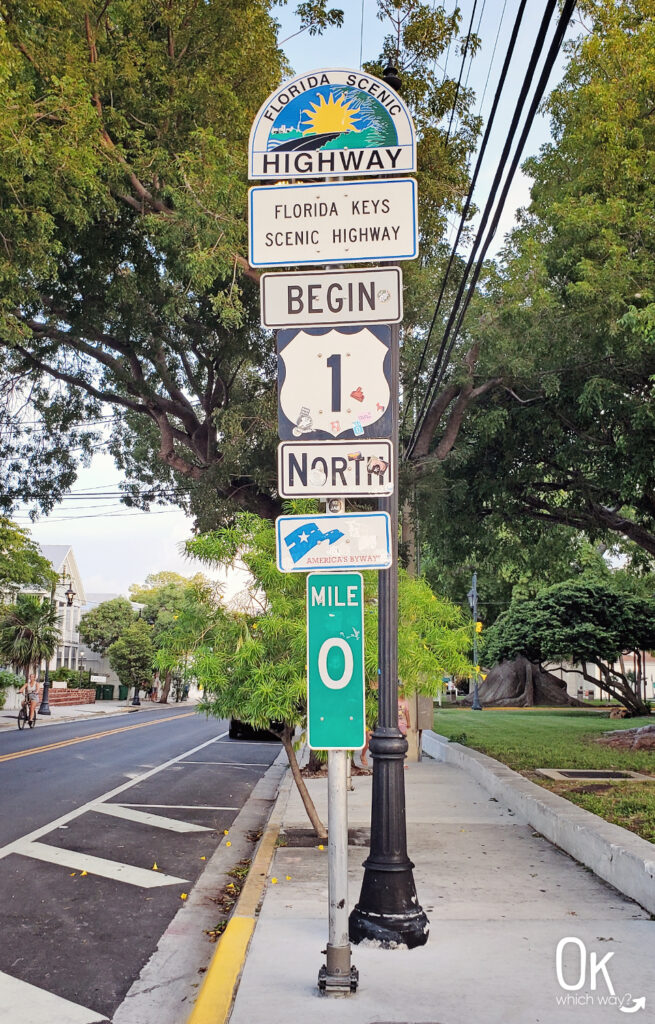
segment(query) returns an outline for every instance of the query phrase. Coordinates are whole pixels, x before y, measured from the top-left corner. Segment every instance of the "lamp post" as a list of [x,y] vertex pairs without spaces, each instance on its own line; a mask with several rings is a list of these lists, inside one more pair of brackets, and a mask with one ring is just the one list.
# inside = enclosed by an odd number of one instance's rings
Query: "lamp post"
[[[391,568],[379,571],[378,594],[378,612],[379,708],[378,721],[370,743],[373,765],[370,853],[364,864],[365,871],[359,899],[349,918],[349,933],[352,943],[373,939],[388,949],[402,944],[411,949],[427,943],[429,921],[418,901],[412,870],[414,866],[407,852],[404,764],[408,743],[398,727],[398,493],[396,487],[392,495],[379,501],[379,508],[390,513],[393,562]],[[399,329],[393,325],[391,344],[392,443],[394,454],[398,451]],[[395,68],[387,68],[384,78],[396,90],[400,84]]]
[[481,710],[483,709],[479,699],[478,682],[477,626],[477,603],[478,599],[477,586],[477,573],[473,572],[472,587],[467,596],[472,611],[474,628],[473,635],[474,686],[474,690],[472,706],[472,710]]
[[[38,711],[38,715],[51,716],[51,710],[49,704],[49,691],[50,687],[49,668],[49,658],[46,656],[45,674],[42,700]],[[67,578],[69,584],[65,594],[67,606],[72,607],[76,593],[72,587],[72,582],[69,576],[62,572],[60,579],[63,584]],[[55,599],[56,581],[51,587],[50,601],[51,607],[55,608]]]

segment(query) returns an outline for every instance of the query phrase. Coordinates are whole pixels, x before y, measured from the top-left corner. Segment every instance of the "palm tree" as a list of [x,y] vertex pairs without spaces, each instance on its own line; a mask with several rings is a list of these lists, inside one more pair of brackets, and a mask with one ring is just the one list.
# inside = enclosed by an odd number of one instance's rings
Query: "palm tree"
[[57,609],[49,599],[30,595],[18,595],[15,605],[6,606],[0,613],[0,662],[9,662],[15,667],[23,672],[27,682],[31,671],[36,671],[42,659],[49,660],[61,639],[61,634],[57,619]]

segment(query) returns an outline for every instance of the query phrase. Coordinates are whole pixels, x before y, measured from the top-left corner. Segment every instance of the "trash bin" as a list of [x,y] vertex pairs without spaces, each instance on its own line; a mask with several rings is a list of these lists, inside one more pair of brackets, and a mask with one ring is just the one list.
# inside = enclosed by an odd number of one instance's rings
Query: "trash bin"
[[95,700],[98,701],[103,699],[103,687],[100,685],[96,685],[95,690]]
[[114,687],[113,684],[102,684],[103,696],[103,700],[112,700],[113,698]]
[[121,684],[119,686],[119,700],[127,700],[128,694],[128,686]]

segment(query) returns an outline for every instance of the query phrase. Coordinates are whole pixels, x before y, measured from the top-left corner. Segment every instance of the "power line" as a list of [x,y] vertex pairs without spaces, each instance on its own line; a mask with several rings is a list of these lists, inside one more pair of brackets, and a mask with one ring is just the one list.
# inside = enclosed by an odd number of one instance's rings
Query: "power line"
[[[480,224],[451,311],[429,382],[408,443],[405,450],[405,458],[409,457],[413,449],[427,411],[428,401],[435,378],[439,372],[444,357],[449,336],[456,318],[469,276],[491,212],[523,109],[541,53],[555,7],[556,0],[548,0],[515,108]],[[457,245],[456,240],[437,304],[437,313],[445,291],[445,283],[452,265]],[[500,99],[500,80],[495,99]],[[517,17],[523,13],[520,7]],[[519,31],[515,21],[515,31]],[[488,130],[484,135],[488,137]]]
[[503,6],[497,32],[494,43],[486,78],[479,106],[479,110],[481,115],[492,68],[495,57],[498,42],[506,10],[507,0],[504,0]]
[[477,4],[477,0],[474,0],[473,6],[461,62],[451,113],[444,145],[447,147],[449,142],[450,134],[458,100],[462,77],[466,60]]
[[[469,286],[467,295],[458,317],[457,312],[470,270],[473,264],[473,252],[470,259],[444,334],[444,343],[455,326],[441,365],[435,364],[412,435],[405,451],[404,458],[409,458],[415,446],[434,394],[442,381],[457,337],[480,275],[488,249],[497,229],[507,196],[524,147],[556,60],[575,6],[575,0],[565,0],[528,112],[497,206]],[[503,152],[505,159],[513,138],[518,120],[519,107],[524,103],[524,88],[529,86],[546,34],[544,30],[555,6],[554,2],[550,2],[542,20],[539,36],[533,52],[519,102]],[[499,166],[476,242],[476,247],[491,210],[502,171]],[[537,46],[541,39],[538,53]]]
[[[414,394],[416,385],[424,364],[431,337],[439,313],[462,233],[466,223],[477,181],[493,126],[502,92],[513,55],[527,0],[520,1],[495,93],[494,99],[481,144],[476,160],[476,164],[460,219],[455,240],[452,247],[447,267],[442,282],[434,313],[423,348],[416,373],[404,411],[402,425],[404,427]],[[442,359],[445,344],[442,340],[437,359],[437,364]]]

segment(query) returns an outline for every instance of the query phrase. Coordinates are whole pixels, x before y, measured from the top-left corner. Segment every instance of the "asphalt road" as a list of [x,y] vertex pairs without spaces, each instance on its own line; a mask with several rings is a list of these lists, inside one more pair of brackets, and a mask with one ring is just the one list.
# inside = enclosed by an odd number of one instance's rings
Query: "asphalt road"
[[278,744],[228,740],[226,723],[201,717],[192,709],[178,706],[97,720],[0,734],[0,903],[3,925],[0,947],[0,1024],[37,1020],[53,1024],[85,1024],[111,1018],[181,904],[181,894],[190,890],[260,777],[281,749]]

